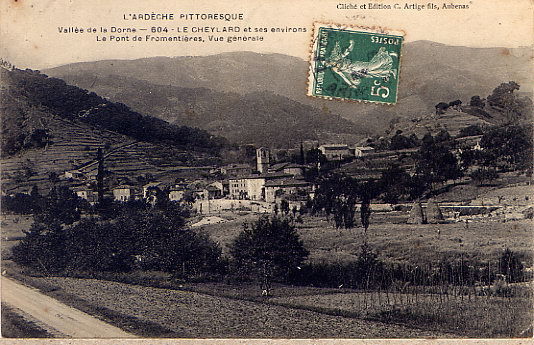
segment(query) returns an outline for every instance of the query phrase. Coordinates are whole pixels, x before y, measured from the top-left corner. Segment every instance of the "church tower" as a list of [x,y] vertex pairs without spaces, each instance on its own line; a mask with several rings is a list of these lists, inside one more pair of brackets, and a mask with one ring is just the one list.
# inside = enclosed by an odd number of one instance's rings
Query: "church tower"
[[261,147],[256,150],[256,155],[257,171],[261,173],[267,173],[270,163],[270,153],[269,149],[264,147]]

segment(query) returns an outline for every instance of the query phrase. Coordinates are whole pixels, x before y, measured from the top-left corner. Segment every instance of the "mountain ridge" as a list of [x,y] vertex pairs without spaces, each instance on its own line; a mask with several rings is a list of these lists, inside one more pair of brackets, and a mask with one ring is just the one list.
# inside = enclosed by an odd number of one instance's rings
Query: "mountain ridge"
[[143,80],[115,75],[101,76],[96,77],[89,73],[79,73],[75,81],[79,87],[88,88],[99,94],[105,94],[109,100],[127,103],[132,109],[144,114],[151,114],[171,123],[202,128],[213,134],[226,137],[230,141],[240,144],[251,143],[276,147],[293,147],[303,140],[327,139],[331,135],[350,135],[356,140],[364,136],[357,125],[337,115],[327,113],[269,91],[255,91],[242,95],[232,92],[221,92],[203,87],[193,88],[186,88],[153,84]]
[[532,83],[529,68],[532,51],[527,48],[473,48],[447,45],[429,41],[415,41],[404,44],[402,56],[398,103],[391,107],[374,104],[360,104],[311,98],[306,96],[306,86],[308,63],[300,58],[276,53],[262,54],[251,52],[230,52],[214,55],[186,57],[154,57],[131,60],[114,60],[72,64],[46,70],[46,73],[61,77],[72,83],[77,84],[77,74],[87,72],[98,78],[113,74],[143,80],[153,84],[189,88],[203,87],[220,92],[231,92],[243,95],[257,91],[269,91],[331,114],[337,114],[357,124],[361,133],[381,133],[393,121],[420,117],[433,110],[435,104],[460,99],[466,103],[474,95],[486,96],[500,83],[513,80],[522,85],[522,91],[531,92]]

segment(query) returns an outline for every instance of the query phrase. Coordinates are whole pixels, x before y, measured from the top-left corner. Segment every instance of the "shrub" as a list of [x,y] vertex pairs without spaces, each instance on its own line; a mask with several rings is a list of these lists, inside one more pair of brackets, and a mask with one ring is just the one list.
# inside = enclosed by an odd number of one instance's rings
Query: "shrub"
[[13,259],[20,264],[31,267],[46,273],[56,273],[64,270],[66,262],[66,257],[65,234],[63,228],[57,223],[48,226],[41,223],[34,223],[19,244],[12,248],[13,255]]
[[371,249],[368,245],[363,245],[357,261],[345,263],[338,262],[334,263],[310,263],[302,265],[301,269],[293,272],[289,279],[290,283],[301,285],[309,285],[319,287],[338,287],[342,286],[346,288],[371,289],[383,288],[388,287],[391,283],[394,275],[392,268],[385,265]]
[[234,241],[231,246],[232,266],[234,274],[245,279],[254,279],[260,283],[260,288],[268,291],[272,281],[286,281],[290,274],[298,268],[306,258],[308,254],[290,219],[276,216],[270,217],[262,216],[255,223],[245,224],[243,230]]

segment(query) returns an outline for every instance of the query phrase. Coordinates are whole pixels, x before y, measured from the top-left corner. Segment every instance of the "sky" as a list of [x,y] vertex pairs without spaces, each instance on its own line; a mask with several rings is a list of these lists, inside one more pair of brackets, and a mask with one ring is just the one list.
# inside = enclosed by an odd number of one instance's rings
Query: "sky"
[[[247,1],[205,0],[193,1],[187,0],[169,1],[136,0],[122,1],[88,0],[3,0],[0,5],[0,56],[21,68],[41,69],[74,62],[110,59],[130,59],[154,56],[206,55],[232,51],[253,51],[263,53],[280,53],[308,59],[312,36],[311,31],[314,21],[351,25],[376,26],[405,31],[405,41],[428,40],[445,44],[475,47],[508,47],[531,46],[533,42],[533,3],[529,0],[472,0],[434,1],[439,10],[428,9],[429,1],[374,0],[376,7],[388,5],[401,7],[420,6],[425,5],[426,9],[339,9],[340,5],[349,4],[360,7],[370,1],[293,0]],[[241,43],[213,42],[196,43],[164,42],[103,42],[96,39],[97,34],[60,34],[57,27],[137,27],[166,26],[170,28],[189,27],[218,27],[235,26],[256,28],[289,27],[306,28],[308,32],[265,34],[263,41]],[[243,13],[244,21],[221,22],[212,20],[196,21],[176,19],[172,21],[125,21],[122,16],[134,13],[153,13],[173,13],[177,16],[182,13]],[[468,9],[442,9],[444,4],[469,5]],[[254,36],[261,35],[251,33],[245,35]]]

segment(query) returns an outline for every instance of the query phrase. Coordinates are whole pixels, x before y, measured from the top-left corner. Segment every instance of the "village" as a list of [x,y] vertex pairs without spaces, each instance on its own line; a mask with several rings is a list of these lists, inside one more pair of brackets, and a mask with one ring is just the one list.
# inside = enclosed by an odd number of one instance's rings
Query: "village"
[[[137,185],[120,183],[110,186],[107,196],[118,202],[126,202],[132,200],[145,200],[153,205],[162,194],[170,201],[190,204],[195,212],[199,214],[212,214],[227,211],[241,211],[246,210],[256,213],[269,213],[273,211],[274,205],[280,206],[282,200],[288,201],[291,209],[295,208],[299,210],[313,195],[315,186],[304,178],[307,171],[320,168],[317,164],[302,164],[290,162],[275,163],[271,164],[272,156],[271,151],[265,147],[256,148],[255,164],[237,163],[216,167],[193,167],[183,168],[190,175],[202,170],[204,178],[195,179],[179,177],[170,182],[168,177],[163,181],[154,180],[142,185]],[[99,198],[92,182],[96,181],[96,176],[94,171],[87,174],[77,169],[64,172],[63,179],[73,183],[75,192],[81,198],[86,200],[91,204],[95,204]],[[338,144],[318,146],[319,151],[330,161],[340,161],[349,157],[361,157],[375,150],[369,147],[360,147],[349,149],[348,145]]]
[[[293,212],[302,211],[313,198],[317,187],[308,176],[320,174],[322,163],[329,166],[329,171],[340,172],[361,181],[378,180],[387,167],[397,163],[412,175],[415,170],[415,163],[411,156],[416,152],[417,148],[395,150],[379,149],[369,146],[350,145],[339,143],[320,144],[310,140],[300,144],[300,158],[298,148],[293,149],[293,161],[287,158],[286,151],[281,159],[277,156],[278,152],[265,147],[255,148],[255,160],[249,163],[235,163],[219,166],[183,167],[175,179],[170,173],[160,178],[149,177],[147,183],[132,183],[132,178],[125,177],[111,178],[114,172],[106,169],[106,188],[104,196],[118,202],[126,202],[134,200],[143,200],[154,205],[160,197],[188,206],[196,215],[204,216],[241,213],[268,214],[285,208]],[[524,188],[525,182],[516,182],[503,191],[495,190],[468,200],[461,201],[445,199],[439,203],[432,199],[406,203],[381,203],[377,200],[372,203],[373,210],[384,212],[402,209],[411,210],[408,223],[418,224],[451,221],[456,222],[501,221],[523,219],[530,216],[532,205],[529,188]],[[94,206],[98,201],[96,160],[79,169],[69,170],[60,175],[61,179],[71,187],[79,197]],[[459,161],[463,149],[481,150],[480,142],[482,134],[458,138],[461,143],[454,152]],[[307,164],[303,153],[307,150],[317,151],[321,159]],[[428,202],[429,216],[425,215],[423,210]],[[372,140],[367,139],[360,142],[365,144]],[[470,212],[461,212],[468,208]],[[464,183],[470,179],[463,178]]]

